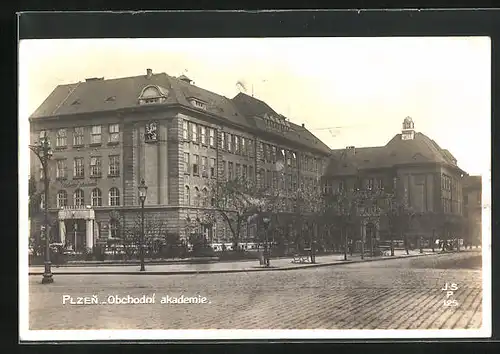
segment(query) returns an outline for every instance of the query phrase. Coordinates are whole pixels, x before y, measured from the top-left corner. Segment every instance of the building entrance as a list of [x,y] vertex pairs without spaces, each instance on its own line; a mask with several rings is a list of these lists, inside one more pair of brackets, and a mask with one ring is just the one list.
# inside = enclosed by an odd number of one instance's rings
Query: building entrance
[[84,219],[76,219],[72,220],[70,219],[64,221],[65,225],[66,233],[66,244],[67,248],[76,251],[82,251],[86,246],[86,223]]

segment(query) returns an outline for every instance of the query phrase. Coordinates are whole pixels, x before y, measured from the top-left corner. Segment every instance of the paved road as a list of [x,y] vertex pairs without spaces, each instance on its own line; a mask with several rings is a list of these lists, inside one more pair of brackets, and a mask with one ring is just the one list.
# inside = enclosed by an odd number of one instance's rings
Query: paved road
[[[257,272],[226,274],[205,274],[162,276],[151,275],[142,277],[135,275],[59,275],[56,282],[50,285],[40,285],[39,276],[30,276],[30,329],[236,329],[418,329],[480,328],[482,315],[481,264],[480,253],[465,253],[350,264],[279,272]],[[69,295],[73,298],[96,295],[101,303],[111,295],[138,297],[155,294],[155,304],[130,304],[62,305],[63,295]],[[206,297],[208,302],[204,304],[161,304],[159,300],[167,295],[171,297]],[[444,306],[446,292],[441,290],[445,283],[456,283],[459,287],[449,299],[456,300],[458,306]]]

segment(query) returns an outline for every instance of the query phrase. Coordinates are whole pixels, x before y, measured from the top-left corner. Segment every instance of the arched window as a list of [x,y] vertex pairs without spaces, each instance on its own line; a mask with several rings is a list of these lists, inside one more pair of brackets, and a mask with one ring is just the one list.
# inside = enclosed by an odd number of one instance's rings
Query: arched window
[[91,195],[91,205],[94,206],[102,206],[102,194],[100,189],[96,188],[92,190]]
[[109,190],[109,205],[112,206],[119,206],[120,204],[120,193],[118,188],[114,187]]
[[74,193],[74,205],[77,206],[84,206],[84,194],[83,190],[80,189],[76,189]]
[[208,204],[208,192],[207,188],[203,188],[202,193],[202,204],[203,206],[207,206]]
[[185,204],[186,205],[190,205],[190,190],[189,186],[185,186],[184,200]]
[[194,189],[194,204],[195,206],[199,206],[200,204],[200,194],[199,189],[200,188],[196,187]]
[[64,190],[60,190],[57,194],[57,207],[60,208],[66,206],[67,206],[67,192]]

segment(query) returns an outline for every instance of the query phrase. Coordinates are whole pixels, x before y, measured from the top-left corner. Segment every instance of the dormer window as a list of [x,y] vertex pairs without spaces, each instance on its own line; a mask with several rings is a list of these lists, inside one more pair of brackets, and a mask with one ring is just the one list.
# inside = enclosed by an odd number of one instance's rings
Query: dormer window
[[115,96],[111,96],[107,98],[106,101],[107,102],[111,102],[116,101],[116,97]]
[[207,107],[206,103],[198,99],[192,98],[191,97],[190,102],[194,107],[205,110],[207,109]]
[[139,98],[139,104],[151,104],[164,103],[166,100],[169,91],[161,87],[155,85],[151,85],[149,86],[148,86],[143,89]]

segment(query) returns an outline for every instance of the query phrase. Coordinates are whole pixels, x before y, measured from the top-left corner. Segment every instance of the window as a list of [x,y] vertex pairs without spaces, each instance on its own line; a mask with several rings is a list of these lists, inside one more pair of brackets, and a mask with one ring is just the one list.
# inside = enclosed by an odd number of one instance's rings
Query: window
[[56,161],[57,168],[56,173],[56,178],[60,179],[64,179],[67,178],[67,174],[66,159],[61,159]]
[[190,190],[189,186],[185,186],[184,195],[184,201],[185,205],[190,205]]
[[226,139],[227,137],[227,150],[228,152],[232,152],[233,150],[233,136],[231,134],[227,134]]
[[210,161],[210,178],[215,178],[216,176],[216,172],[215,168],[216,162],[215,158],[211,158]]
[[112,206],[119,206],[120,204],[120,193],[118,188],[114,187],[112,187],[109,191],[109,205]]
[[198,143],[198,126],[196,124],[192,123],[191,124],[191,134],[192,142],[197,143]]
[[203,156],[202,159],[202,177],[208,177],[208,161],[207,157]]
[[225,132],[221,132],[221,150],[225,151],[226,149],[226,134]]
[[378,181],[378,189],[383,190],[384,188],[384,182],[383,178],[379,178]]
[[237,163],[236,164],[236,176],[237,178],[241,177],[241,164]]
[[205,145],[207,145],[207,141],[206,128],[203,126],[201,126],[200,129],[200,133],[201,143]]
[[200,195],[198,187],[195,187],[194,190],[194,204],[195,206],[199,206],[200,204]]
[[248,155],[246,140],[246,138],[242,137],[240,138],[241,146],[241,154],[245,156]]
[[235,135],[234,138],[234,152],[237,154],[241,153],[240,152],[240,141],[239,137]]
[[245,181],[248,177],[248,166],[246,165],[242,165],[242,176],[244,180],[245,178]]
[[183,138],[185,141],[189,141],[189,122],[185,120],[183,122]]
[[264,152],[264,143],[260,142],[259,143],[260,159],[262,161],[266,160],[265,159]]
[[102,206],[102,194],[100,189],[96,188],[92,190],[91,195],[91,205],[94,206]]
[[343,181],[339,181],[338,186],[338,190],[339,192],[343,192],[344,190],[344,183]]
[[226,179],[227,178],[226,173],[226,162],[224,159],[222,162],[222,175],[223,179]]
[[292,177],[292,190],[295,190],[293,191],[297,190],[297,175],[293,174]]
[[120,236],[119,233],[119,221],[115,219],[111,219],[109,223],[109,237],[113,238],[117,238]]
[[76,189],[74,193],[74,205],[77,206],[84,206],[84,194],[83,190],[80,189]]
[[120,172],[120,156],[116,155],[111,155],[113,156],[109,156],[109,175],[112,176],[119,176]]
[[278,180],[277,173],[276,171],[272,171],[272,185],[275,190],[278,186]]
[[76,158],[74,158],[74,178],[83,178],[84,176],[84,159],[80,157]]
[[230,180],[234,179],[234,169],[233,162],[228,162],[228,179]]
[[193,155],[194,160],[193,163],[193,175],[199,175],[199,155]]
[[185,152],[184,155],[184,173],[189,174],[190,172],[190,157],[189,153]]
[[272,185],[272,172],[269,170],[267,170],[266,173],[266,185],[267,187],[271,187]]
[[60,129],[57,131],[56,140],[56,146],[59,147],[65,147],[67,144],[67,136],[66,129]]
[[254,157],[253,142],[253,140],[249,139],[247,139],[247,148],[249,152],[249,156],[252,157]]
[[248,171],[249,179],[252,180],[254,179],[254,170],[252,165],[249,165],[248,167]]
[[286,162],[287,166],[291,167],[291,163],[292,159],[291,160],[292,154],[290,151],[286,151],[285,154],[286,158]]
[[202,193],[202,206],[207,206],[208,204],[208,192],[207,188],[203,188]]
[[101,171],[101,157],[91,157],[90,162],[90,176],[93,177],[101,177],[102,172]]
[[67,192],[64,190],[60,190],[57,194],[57,207],[59,208],[67,206]]
[[215,147],[215,130],[211,128],[209,128],[209,143],[210,147]]
[[372,178],[371,178],[367,179],[367,181],[366,186],[368,190],[373,190],[374,186],[374,179]]
[[118,143],[119,141],[119,124],[110,124],[109,127],[109,142],[112,143]]
[[82,127],[76,127],[75,129],[74,127],[73,138],[73,145],[76,146],[80,146],[84,145],[84,128]]
[[291,156],[291,167],[296,168],[297,166],[297,162],[296,153],[294,152],[290,152]]
[[91,144],[101,144],[101,126],[99,125],[95,126],[92,126],[91,131]]

